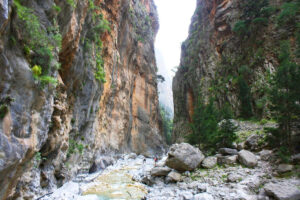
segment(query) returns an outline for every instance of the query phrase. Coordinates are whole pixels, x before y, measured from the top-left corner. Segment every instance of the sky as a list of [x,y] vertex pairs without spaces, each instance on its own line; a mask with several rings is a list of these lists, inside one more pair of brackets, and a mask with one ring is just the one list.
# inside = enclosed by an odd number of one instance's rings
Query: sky
[[196,0],[154,0],[157,7],[159,17],[159,21],[160,27],[156,39],[155,43],[155,47],[158,70],[158,74],[163,75],[166,80],[163,84],[159,83],[159,94],[160,92],[159,98],[161,103],[168,107],[173,111],[172,81],[173,76],[176,75],[171,71],[175,67],[179,66],[181,50],[181,43],[187,38],[188,34],[188,30],[191,22],[191,18],[195,10],[196,6]]

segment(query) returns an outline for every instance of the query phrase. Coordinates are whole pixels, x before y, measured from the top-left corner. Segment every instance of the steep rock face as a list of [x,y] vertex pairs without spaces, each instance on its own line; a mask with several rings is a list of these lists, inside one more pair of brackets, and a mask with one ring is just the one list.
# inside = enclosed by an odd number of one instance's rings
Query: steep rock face
[[160,134],[156,74],[156,67],[153,44],[158,27],[158,22],[155,5],[152,0],[136,1],[132,0],[58,1],[49,0],[41,1],[32,0],[28,1],[2,1],[0,7],[0,63],[1,67],[0,86],[0,199],[14,198],[33,199],[62,184],[81,171],[88,171],[95,160],[105,154],[129,152],[134,152],[148,155],[154,152],[162,152],[164,141]]
[[[268,80],[271,75],[279,65],[279,52],[281,41],[288,41],[291,47],[292,59],[299,64],[299,57],[295,57],[296,39],[299,34],[296,23],[299,18],[299,11],[287,16],[283,14],[286,11],[283,5],[286,1],[271,0],[267,1],[259,0],[252,1],[224,0],[215,0],[211,1],[203,0],[197,0],[197,8],[191,22],[188,39],[182,45],[181,63],[173,80],[174,112],[174,129],[173,140],[178,141],[182,140],[184,135],[189,133],[190,129],[188,124],[192,121],[193,111],[199,96],[207,103],[210,97],[215,97],[215,102],[218,108],[222,108],[224,104],[228,103],[236,116],[245,117],[264,117],[270,115],[269,110],[269,103],[266,99],[267,91],[269,84]],[[296,1],[291,1],[288,7],[293,7],[297,9],[297,5]]]

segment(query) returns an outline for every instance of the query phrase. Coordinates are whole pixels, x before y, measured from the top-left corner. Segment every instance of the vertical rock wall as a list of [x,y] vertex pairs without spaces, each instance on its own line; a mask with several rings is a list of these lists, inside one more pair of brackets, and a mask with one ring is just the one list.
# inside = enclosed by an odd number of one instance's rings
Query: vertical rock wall
[[[156,64],[154,54],[154,40],[158,27],[156,8],[152,0],[137,1],[133,0],[110,0],[80,1],[74,0],[62,1],[50,0],[40,1],[32,0],[26,1],[2,1],[0,5],[0,63],[1,67],[0,82],[0,199],[14,198],[33,199],[58,186],[81,172],[86,172],[104,156],[108,157],[114,153],[134,152],[149,155],[163,151],[164,141],[160,133],[156,73]],[[41,74],[37,71],[35,65],[41,66]],[[96,79],[95,72],[99,72],[101,78]]]
[[[253,1],[241,0],[197,0],[197,7],[191,22],[188,39],[182,44],[181,62],[173,82],[174,110],[174,141],[178,141],[182,140],[184,135],[189,133],[189,123],[192,117],[193,109],[196,104],[199,97],[203,98],[206,102],[211,97],[215,97],[215,102],[218,108],[222,108],[225,103],[228,103],[237,117],[255,117],[259,118],[266,117],[270,117],[269,104],[266,97],[269,86],[268,80],[271,75],[279,65],[279,52],[281,41],[288,41],[291,47],[292,59],[299,64],[299,57],[296,56],[295,51],[297,44],[297,33],[299,36],[299,27],[297,30],[297,20],[299,23],[299,11],[296,11],[292,14],[291,10],[286,13],[284,4],[288,1],[274,0],[257,0]],[[299,8],[297,1],[290,1],[289,7],[295,9]]]

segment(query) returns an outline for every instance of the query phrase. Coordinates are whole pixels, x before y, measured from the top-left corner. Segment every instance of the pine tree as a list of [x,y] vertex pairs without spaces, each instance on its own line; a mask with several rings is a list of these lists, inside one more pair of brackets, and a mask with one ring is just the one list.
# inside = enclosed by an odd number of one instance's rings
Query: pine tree
[[273,105],[272,109],[275,113],[278,119],[279,124],[279,128],[277,131],[278,139],[282,144],[291,148],[291,141],[292,129],[293,123],[299,120],[300,112],[300,91],[299,87],[300,83],[300,66],[295,63],[291,61],[291,57],[289,41],[285,41],[281,43],[280,55],[279,56],[280,65],[275,74],[272,81],[273,86],[271,90],[271,101]]
[[221,111],[222,119],[224,119],[220,122],[219,127],[217,138],[219,146],[220,147],[230,147],[237,137],[236,132],[237,128],[232,121],[233,115],[229,104],[226,103]]

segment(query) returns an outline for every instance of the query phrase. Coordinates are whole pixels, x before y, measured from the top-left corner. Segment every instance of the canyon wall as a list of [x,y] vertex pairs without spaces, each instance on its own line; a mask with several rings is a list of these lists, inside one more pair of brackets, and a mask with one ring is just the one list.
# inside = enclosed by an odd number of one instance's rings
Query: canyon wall
[[152,0],[63,0],[28,0],[5,0],[0,3],[0,64],[1,68],[0,79],[0,199],[34,199],[60,186],[80,172],[91,172],[104,167],[111,162],[111,155],[120,153],[133,152],[147,156],[163,152],[165,143],[160,131],[160,119],[159,115],[156,72],[157,71],[154,53],[154,40],[159,24],[155,6]]
[[197,0],[197,7],[191,22],[188,39],[182,44],[181,62],[173,82],[174,110],[175,114],[174,123],[173,141],[181,141],[185,135],[191,131],[189,125],[192,121],[193,112],[199,97],[207,103],[209,98],[214,97],[215,103],[220,110],[226,104],[230,105],[236,117],[249,118],[253,117],[260,118],[272,118],[270,111],[270,103],[267,99],[267,92],[270,87],[269,81],[270,77],[279,65],[280,46],[284,40],[290,45],[291,59],[295,62],[299,64],[299,56],[296,55],[297,41],[299,46],[299,20],[299,1],[267,0],[257,0],[253,1],[241,0]]

